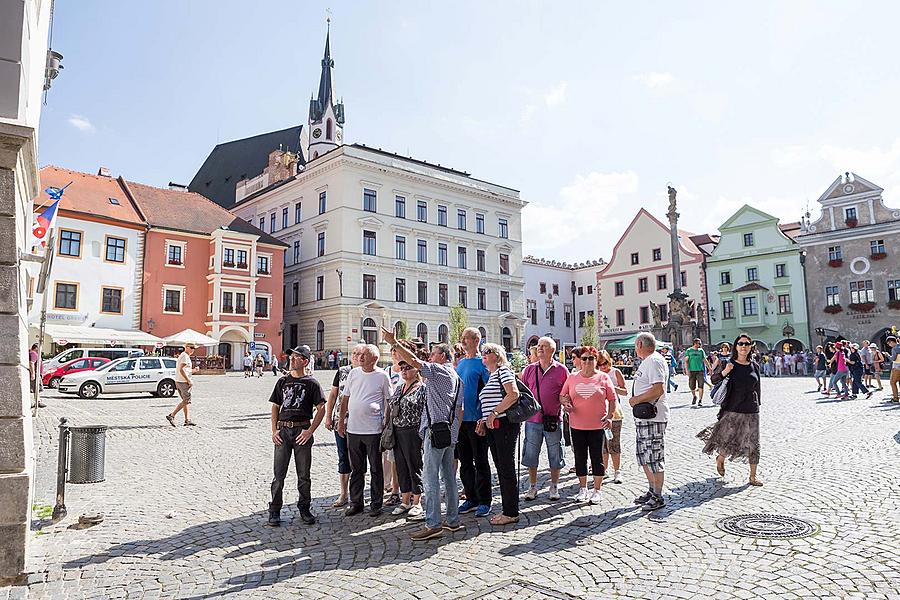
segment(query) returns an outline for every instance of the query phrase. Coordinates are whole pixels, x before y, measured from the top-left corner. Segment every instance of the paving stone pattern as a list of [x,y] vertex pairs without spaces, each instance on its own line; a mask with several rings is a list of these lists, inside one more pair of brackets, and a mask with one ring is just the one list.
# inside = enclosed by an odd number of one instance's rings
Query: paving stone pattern
[[[633,457],[633,424],[628,416],[623,429],[623,485],[606,484],[601,506],[575,504],[570,498],[577,492],[575,475],[563,475],[563,501],[547,501],[545,474],[537,501],[522,504],[522,521],[513,528],[492,528],[486,520],[464,515],[466,530],[414,545],[407,536],[417,525],[389,516],[344,518],[331,506],[337,491],[334,439],[323,427],[316,436],[312,477],[317,526],[305,527],[296,514],[294,476],[289,472],[283,528],[263,527],[271,479],[272,450],[267,399],[275,380],[269,375],[247,381],[239,375],[197,378],[192,415],[199,427],[172,429],[164,419],[174,401],[146,396],[112,397],[91,401],[51,396],[36,423],[36,501],[53,505],[58,417],[67,416],[73,425],[108,424],[105,483],[67,486],[69,518],[36,531],[30,547],[31,586],[0,588],[0,598],[62,598],[442,598],[766,598],[900,598],[900,406],[884,404],[884,392],[869,400],[833,401],[808,392],[811,379],[763,380],[761,488],[746,487],[747,465],[729,462],[725,481],[715,476],[714,460],[702,454],[695,433],[715,419],[715,408],[691,409],[689,393],[674,393],[667,439],[667,508],[646,516],[631,501],[647,487]],[[821,526],[818,534],[797,540],[771,540],[734,536],[715,527],[718,518],[745,513],[775,513],[806,519]],[[80,513],[104,512],[104,523],[84,529],[73,527]]]

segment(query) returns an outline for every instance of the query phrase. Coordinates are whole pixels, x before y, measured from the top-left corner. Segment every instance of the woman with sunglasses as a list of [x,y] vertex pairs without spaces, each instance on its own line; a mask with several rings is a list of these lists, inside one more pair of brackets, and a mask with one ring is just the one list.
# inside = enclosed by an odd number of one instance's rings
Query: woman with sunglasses
[[713,382],[717,383],[728,377],[728,389],[719,411],[718,420],[709,433],[703,432],[700,437],[706,441],[703,452],[710,455],[717,452],[717,470],[720,476],[725,476],[725,459],[747,461],[750,466],[749,484],[755,486],[761,486],[762,482],[757,478],[757,469],[760,457],[759,424],[760,390],[760,367],[750,359],[753,341],[748,334],[741,334],[735,339],[729,360],[721,372],[713,375]]
[[[560,401],[569,416],[575,461],[576,475],[579,479],[580,489],[575,499],[578,502],[588,502],[598,505],[601,501],[601,487],[604,474],[603,455],[605,443],[605,429],[609,429],[616,407],[616,390],[609,376],[605,372],[594,370],[600,353],[592,346],[584,346],[581,354],[582,368],[580,372],[569,376],[560,394]],[[590,456],[593,480],[593,493],[587,488],[587,457]]]
[[[621,484],[620,472],[621,450],[621,434],[623,415],[620,405],[617,401],[613,415],[611,425],[612,439],[607,439],[603,455],[603,461],[604,471],[608,468],[610,457],[614,468],[613,483]],[[611,380],[618,396],[628,396],[628,391],[625,385],[624,377],[620,370],[612,366],[612,360],[607,350],[599,350],[598,369],[607,374]]]
[[422,479],[423,460],[422,453],[422,441],[418,432],[426,397],[426,389],[417,369],[404,361],[399,361],[401,380],[390,401],[392,423],[395,431],[394,461],[398,476],[401,501],[391,513],[398,516],[408,513],[407,517],[413,519],[424,513],[419,501],[423,490]]
[[519,507],[518,482],[515,465],[516,443],[520,430],[520,424],[510,422],[504,412],[518,401],[519,395],[515,376],[510,368],[505,349],[498,344],[486,343],[481,348],[482,361],[491,375],[479,395],[482,408],[482,414],[487,416],[479,426],[479,430],[487,432],[488,443],[498,478],[502,502],[502,514],[493,516],[490,520],[491,524],[500,526],[519,522]]

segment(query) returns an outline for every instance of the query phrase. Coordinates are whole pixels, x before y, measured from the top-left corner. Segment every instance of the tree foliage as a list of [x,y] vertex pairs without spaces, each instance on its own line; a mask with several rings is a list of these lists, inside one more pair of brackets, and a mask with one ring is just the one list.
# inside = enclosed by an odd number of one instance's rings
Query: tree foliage
[[581,344],[584,346],[591,346],[596,347],[598,342],[597,337],[596,322],[593,314],[588,314],[585,319],[584,324],[584,331],[581,340]]
[[405,320],[401,320],[396,323],[395,337],[399,340],[400,339],[409,339],[409,335],[408,326]]
[[450,309],[450,315],[449,319],[450,323],[449,340],[452,345],[460,341],[463,331],[468,325],[468,315],[466,309],[460,303]]

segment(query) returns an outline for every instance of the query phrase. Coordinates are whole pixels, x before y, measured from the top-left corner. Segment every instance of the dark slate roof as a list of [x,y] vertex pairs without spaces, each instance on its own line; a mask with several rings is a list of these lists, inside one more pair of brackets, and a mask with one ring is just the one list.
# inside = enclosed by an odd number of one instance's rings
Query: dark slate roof
[[271,152],[280,148],[297,154],[301,165],[306,163],[300,143],[302,124],[284,129],[216,145],[189,184],[188,189],[206,197],[225,208],[231,208],[235,202],[235,186],[241,180],[256,177],[262,173],[268,164],[268,157]]

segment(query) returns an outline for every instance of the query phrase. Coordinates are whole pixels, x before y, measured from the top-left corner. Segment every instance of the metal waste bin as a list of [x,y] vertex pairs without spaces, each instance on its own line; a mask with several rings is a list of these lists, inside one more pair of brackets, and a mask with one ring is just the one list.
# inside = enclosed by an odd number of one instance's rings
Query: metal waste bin
[[101,482],[105,480],[105,439],[107,426],[102,425],[94,426],[70,427],[70,457],[68,482],[77,484]]

